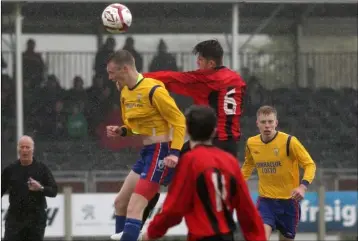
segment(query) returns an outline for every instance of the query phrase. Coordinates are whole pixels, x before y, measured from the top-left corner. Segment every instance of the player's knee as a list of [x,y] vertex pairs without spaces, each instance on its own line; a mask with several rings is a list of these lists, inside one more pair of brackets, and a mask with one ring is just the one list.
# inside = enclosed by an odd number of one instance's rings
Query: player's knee
[[123,213],[125,214],[126,212],[129,200],[129,198],[124,198],[123,195],[119,194],[118,194],[115,199],[114,204],[116,212],[117,213]]
[[147,198],[146,198],[139,194],[135,193],[132,196],[127,208],[127,217],[132,218],[136,218],[141,219],[142,216],[145,208],[147,206],[148,202]]

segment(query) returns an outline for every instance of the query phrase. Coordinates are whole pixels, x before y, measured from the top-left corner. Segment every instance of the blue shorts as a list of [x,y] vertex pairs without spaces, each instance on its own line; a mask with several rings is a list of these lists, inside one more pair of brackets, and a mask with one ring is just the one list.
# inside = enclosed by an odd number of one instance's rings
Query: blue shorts
[[283,236],[290,239],[294,239],[296,234],[298,224],[300,220],[301,213],[300,204],[298,201],[291,199],[274,199],[259,197],[257,201],[257,206],[260,214],[263,220],[264,224],[271,226],[273,231],[277,229]]
[[164,158],[169,155],[170,145],[167,141],[162,143],[158,143],[144,146],[140,154],[141,158],[133,165],[132,169],[135,173],[139,174],[141,179],[146,179],[152,182],[158,183],[158,184],[166,186],[170,183],[174,172],[174,168],[169,168],[164,165]]

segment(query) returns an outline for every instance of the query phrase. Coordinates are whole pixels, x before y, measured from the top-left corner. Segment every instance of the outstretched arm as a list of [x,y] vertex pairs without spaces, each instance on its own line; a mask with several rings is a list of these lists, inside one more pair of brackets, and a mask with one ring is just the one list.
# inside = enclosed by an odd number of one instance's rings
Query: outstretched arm
[[160,81],[164,83],[167,90],[174,93],[186,96],[194,96],[199,94],[199,90],[203,88],[207,88],[205,84],[205,79],[203,75],[198,71],[181,72],[169,71],[159,71],[157,72],[153,72],[142,74],[147,78],[152,78]]

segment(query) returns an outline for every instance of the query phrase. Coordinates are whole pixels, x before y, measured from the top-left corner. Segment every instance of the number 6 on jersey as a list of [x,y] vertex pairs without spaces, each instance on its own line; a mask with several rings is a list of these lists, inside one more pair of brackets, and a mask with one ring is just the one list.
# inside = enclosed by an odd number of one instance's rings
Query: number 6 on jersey
[[236,110],[237,104],[235,99],[234,96],[236,92],[235,88],[233,88],[226,93],[224,97],[224,111],[226,115],[234,115],[236,114]]

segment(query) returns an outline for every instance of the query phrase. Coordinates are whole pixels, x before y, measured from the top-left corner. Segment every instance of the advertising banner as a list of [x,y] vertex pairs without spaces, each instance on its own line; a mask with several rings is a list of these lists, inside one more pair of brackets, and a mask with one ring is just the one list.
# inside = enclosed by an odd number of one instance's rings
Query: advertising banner
[[[72,222],[72,232],[74,237],[105,236],[110,236],[115,231],[114,201],[116,194],[114,193],[107,194],[101,193],[92,193],[90,194],[72,194],[72,216],[70,221]],[[326,231],[333,233],[340,232],[355,233],[357,230],[357,203],[358,197],[357,192],[326,192],[325,209]],[[48,206],[47,213],[48,219],[45,237],[60,237],[64,236],[64,199],[63,195],[59,195],[55,198],[47,198]],[[319,203],[317,193],[306,193],[306,197],[301,203],[301,219],[298,228],[298,233],[313,233],[317,232],[318,224],[318,213],[319,209],[318,204]],[[168,231],[167,235],[186,235],[187,231],[184,219],[179,225],[172,228]],[[2,199],[2,237],[4,233],[4,221],[9,204],[7,194]],[[167,194],[163,192],[153,213],[149,219],[149,222],[157,212],[158,213]],[[252,193],[252,198],[255,203],[257,198],[257,193]],[[233,219],[237,221],[236,214]],[[147,228],[145,224],[144,230]]]

